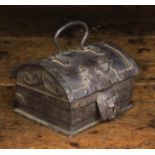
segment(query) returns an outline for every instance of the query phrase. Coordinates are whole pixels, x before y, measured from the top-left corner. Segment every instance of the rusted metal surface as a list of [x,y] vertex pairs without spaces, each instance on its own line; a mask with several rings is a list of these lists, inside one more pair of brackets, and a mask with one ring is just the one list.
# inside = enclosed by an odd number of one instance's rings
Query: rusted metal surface
[[[55,41],[56,47],[60,50],[57,39],[62,30],[70,26],[77,25],[82,25],[86,30],[85,34],[81,42],[81,49],[78,49],[62,52],[46,59],[41,59],[40,63],[26,64],[15,69],[11,77],[17,79],[15,95],[15,100],[14,100],[16,107],[15,111],[25,116],[43,124],[62,132],[65,134],[70,135],[76,134],[94,125],[102,120],[104,121],[113,119],[120,113],[132,107],[130,100],[132,93],[133,80],[134,76],[138,74],[138,68],[136,64],[121,48],[109,43],[95,43],[91,45],[83,46],[88,35],[88,28],[87,24],[81,21],[72,21],[60,28],[55,35]],[[78,106],[73,110],[71,104],[78,104],[80,99],[84,100],[86,99],[87,105],[82,107]],[[90,100],[92,95],[94,96],[95,92],[97,94],[95,100]],[[59,105],[64,105],[68,108],[61,109]]]

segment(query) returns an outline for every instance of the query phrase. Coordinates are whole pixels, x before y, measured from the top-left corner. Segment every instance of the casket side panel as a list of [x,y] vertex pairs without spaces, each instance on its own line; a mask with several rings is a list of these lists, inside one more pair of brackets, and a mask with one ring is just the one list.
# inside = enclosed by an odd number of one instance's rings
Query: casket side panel
[[[71,126],[73,131],[78,130],[83,126],[89,126],[89,123],[102,120],[101,119],[97,103],[97,97],[99,93],[95,93],[94,95],[78,100],[72,103],[71,122]],[[132,106],[129,101],[129,100],[131,97],[132,93],[133,81],[135,79],[131,78],[130,78],[115,85],[109,89],[102,92],[104,95],[106,92],[107,91],[113,91],[116,95],[117,93],[119,108],[119,112],[118,113],[122,112],[132,107]],[[105,114],[106,116],[106,113]]]
[[42,67],[37,67],[27,66],[18,71],[17,75],[17,79],[15,96],[16,108],[17,108],[24,111],[25,112],[29,113],[38,118],[45,120],[50,123],[60,127],[61,128],[68,130],[70,129],[70,105],[67,99],[65,92],[61,86],[57,81],[57,80],[47,73]]

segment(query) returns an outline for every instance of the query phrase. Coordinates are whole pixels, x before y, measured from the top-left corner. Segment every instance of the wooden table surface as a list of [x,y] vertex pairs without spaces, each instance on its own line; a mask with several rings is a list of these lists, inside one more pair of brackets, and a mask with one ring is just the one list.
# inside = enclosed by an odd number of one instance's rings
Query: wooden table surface
[[[150,6],[134,7],[130,6],[128,7],[118,6],[98,7],[94,6],[90,7],[84,6],[75,7],[71,6],[50,7],[15,7],[8,7],[0,7],[0,90],[0,148],[155,148],[155,31],[154,33],[155,22],[154,18],[155,14],[155,8]],[[17,66],[26,62],[46,57],[49,55],[53,55],[57,52],[52,43],[51,37],[59,26],[67,21],[76,19],[80,19],[85,21],[89,24],[91,31],[89,38],[89,43],[93,42],[110,40],[119,45],[129,53],[136,61],[140,68],[140,73],[135,80],[134,93],[131,101],[135,107],[120,115],[114,120],[101,123],[73,137],[68,137],[56,132],[26,118],[14,112],[12,106],[13,96],[15,81],[8,79],[12,69]],[[69,49],[78,47],[80,38],[81,37],[76,34],[67,33],[66,40],[62,38],[60,41],[63,49]]]
[[[134,93],[131,102],[133,103],[134,107],[128,111],[120,115],[114,120],[107,122],[103,122],[77,135],[70,137],[65,136],[26,118],[14,112],[12,107],[13,91],[15,81],[9,79],[12,68],[28,61],[32,61],[38,59],[43,58],[51,54],[54,54],[56,50],[52,44],[51,38],[47,37],[0,37],[0,88],[0,148],[155,148],[155,37],[149,35],[141,36],[130,36],[124,35],[118,36],[111,34],[106,35],[96,33],[89,37],[89,41],[92,42],[104,40],[110,40],[124,48],[128,52],[130,56],[134,58],[140,67],[140,73],[135,80]],[[65,42],[65,40],[61,39],[61,43],[65,49],[74,47],[78,45],[78,40],[71,46],[69,41]]]

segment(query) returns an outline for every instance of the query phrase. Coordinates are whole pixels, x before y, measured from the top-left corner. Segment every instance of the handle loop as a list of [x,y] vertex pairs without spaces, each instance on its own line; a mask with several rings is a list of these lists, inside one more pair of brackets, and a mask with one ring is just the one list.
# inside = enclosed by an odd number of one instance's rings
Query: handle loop
[[84,44],[86,39],[87,39],[89,31],[88,25],[84,22],[82,21],[72,21],[66,24],[60,28],[59,28],[55,34],[54,39],[54,43],[59,52],[61,53],[62,51],[59,45],[58,44],[58,40],[57,42],[58,37],[63,30],[71,26],[76,25],[80,25],[84,27],[85,29],[85,33],[81,41],[80,47],[82,48],[80,49],[84,49]]

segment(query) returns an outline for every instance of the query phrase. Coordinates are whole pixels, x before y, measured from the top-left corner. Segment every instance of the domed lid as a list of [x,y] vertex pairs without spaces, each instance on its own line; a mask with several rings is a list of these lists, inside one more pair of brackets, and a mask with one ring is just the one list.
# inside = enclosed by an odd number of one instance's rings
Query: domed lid
[[[93,94],[93,93],[107,89],[112,86],[126,79],[130,78],[134,76],[138,73],[138,68],[134,60],[129,57],[121,48],[111,43],[106,43],[102,42],[93,44],[88,46],[84,46],[85,39],[87,38],[88,32],[88,26],[82,22],[77,21],[75,22],[71,22],[64,26],[58,30],[55,36],[55,43],[60,52],[60,53],[54,56],[50,57],[46,59],[42,59],[40,62],[33,64],[42,67],[53,77],[57,80],[57,81],[63,88],[67,95],[69,102],[73,102],[74,101]],[[86,32],[82,40],[81,45],[81,49],[72,50],[61,52],[60,48],[57,42],[57,38],[61,31],[67,27],[73,25],[79,24],[85,26]],[[19,71],[16,71],[15,74]]]

